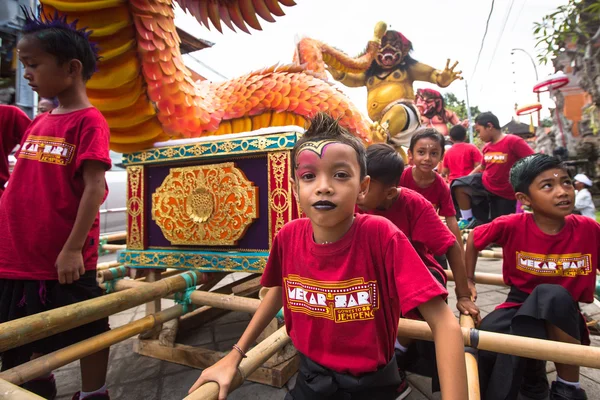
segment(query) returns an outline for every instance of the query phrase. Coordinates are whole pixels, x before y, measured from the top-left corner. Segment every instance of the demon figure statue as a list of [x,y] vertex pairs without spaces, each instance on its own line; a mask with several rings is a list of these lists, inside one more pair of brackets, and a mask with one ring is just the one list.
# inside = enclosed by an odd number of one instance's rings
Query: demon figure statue
[[[433,83],[441,87],[446,87],[456,80],[461,78],[461,71],[454,71],[457,63],[450,66],[450,59],[442,71],[417,61],[411,57],[412,44],[402,33],[388,29],[384,23],[380,22],[375,26],[375,37],[381,37],[378,51],[368,67],[363,70],[357,70],[356,63],[350,64],[347,57],[337,57],[340,52],[322,43],[319,49],[322,53],[319,57],[307,53],[303,41],[318,42],[313,39],[304,39],[299,42],[296,57],[296,61],[317,73],[321,73],[324,67],[318,63],[324,63],[334,79],[349,87],[359,87],[366,86],[368,93],[367,112],[372,121],[371,132],[373,142],[389,142],[397,148],[408,145],[413,132],[420,124],[419,112],[415,104],[415,95],[412,82],[421,81]],[[316,49],[313,44],[311,50]]]
[[454,125],[461,124],[466,127],[468,126],[468,120],[461,121],[455,112],[445,108],[445,103],[443,97],[438,91],[431,89],[418,89],[415,98],[415,103],[421,115],[421,123],[425,126],[434,128],[443,135],[447,136],[449,132],[448,124]]

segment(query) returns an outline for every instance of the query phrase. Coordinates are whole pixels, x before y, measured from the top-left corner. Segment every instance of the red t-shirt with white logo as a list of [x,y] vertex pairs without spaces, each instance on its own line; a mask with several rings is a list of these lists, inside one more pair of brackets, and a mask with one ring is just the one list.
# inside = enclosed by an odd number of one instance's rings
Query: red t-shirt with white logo
[[[482,250],[492,243],[497,243],[503,247],[503,278],[506,285],[513,286],[526,293],[531,293],[538,284],[557,284],[567,288],[575,301],[589,303],[593,302],[596,279],[597,260],[600,243],[600,225],[592,219],[577,215],[568,215],[565,220],[565,226],[555,235],[546,234],[539,229],[530,213],[501,216],[492,222],[475,228],[474,233],[474,245],[477,250]],[[499,308],[511,307],[517,305],[512,303],[503,303]]]
[[9,168],[8,157],[11,152],[21,140],[31,121],[27,115],[21,110],[14,106],[0,105],[0,189],[0,196],[2,196],[5,185],[9,178]]
[[424,265],[405,236],[388,220],[376,216],[357,214],[350,230],[336,243],[319,245],[314,243],[312,226],[309,219],[304,218],[291,221],[283,227],[274,240],[270,255],[260,283],[267,287],[282,286],[283,292],[284,315],[287,331],[297,349],[312,360],[339,373],[347,373],[357,376],[374,371],[388,364],[393,355],[399,316],[411,313],[415,308],[436,296],[447,297],[447,291],[434,278]]
[[475,163],[481,163],[482,159],[482,155],[478,148],[474,145],[469,143],[460,142],[455,144],[449,149],[446,152],[443,159],[443,167],[449,169],[449,184],[451,184],[453,180],[469,175],[475,167]]
[[425,189],[418,186],[412,174],[412,169],[416,167],[407,167],[402,173],[400,181],[400,186],[408,188],[420,194],[431,203],[436,211],[442,216],[456,216],[456,211],[451,196],[449,187],[444,180],[439,174],[435,173],[435,179],[433,183]]
[[[108,170],[112,164],[109,155],[109,128],[102,114],[93,107],[65,114],[45,113],[37,117],[31,124],[24,137],[13,174],[0,203],[0,278],[23,280],[58,280],[55,262],[73,228],[84,187],[82,165],[85,160],[96,160],[105,164]],[[98,258],[99,220],[98,215],[89,233],[82,253],[86,270],[95,270]]]
[[427,267],[436,269],[445,280],[447,275],[444,270],[435,259],[434,255],[439,256],[446,254],[450,247],[456,242],[456,238],[441,220],[429,203],[422,195],[408,188],[401,188],[398,197],[388,210],[371,210],[365,213],[382,216],[389,220],[405,234]]
[[498,196],[508,199],[515,200],[515,194],[509,180],[509,174],[512,167],[518,160],[534,153],[527,143],[521,138],[515,135],[507,134],[503,139],[496,143],[487,143],[483,148],[483,158],[482,165],[484,168],[482,176],[482,182],[485,188],[490,192]]

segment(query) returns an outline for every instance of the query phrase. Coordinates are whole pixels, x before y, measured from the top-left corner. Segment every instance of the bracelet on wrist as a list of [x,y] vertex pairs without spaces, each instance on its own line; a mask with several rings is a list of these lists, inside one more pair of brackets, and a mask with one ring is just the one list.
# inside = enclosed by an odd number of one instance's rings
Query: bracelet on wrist
[[247,358],[247,356],[245,352],[236,344],[235,344],[231,347],[234,349],[239,352],[242,356],[242,358]]

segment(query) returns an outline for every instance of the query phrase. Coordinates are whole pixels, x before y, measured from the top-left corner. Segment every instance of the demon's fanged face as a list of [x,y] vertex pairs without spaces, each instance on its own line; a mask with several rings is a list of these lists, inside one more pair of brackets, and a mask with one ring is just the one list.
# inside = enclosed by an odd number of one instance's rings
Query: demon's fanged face
[[443,102],[443,98],[440,93],[434,90],[430,89],[418,89],[415,98],[415,103],[421,114],[428,118],[431,118],[442,113],[444,106]]
[[410,41],[402,34],[396,31],[388,30],[382,39],[380,49],[376,59],[377,64],[384,69],[391,69],[400,63],[409,52],[412,46]]

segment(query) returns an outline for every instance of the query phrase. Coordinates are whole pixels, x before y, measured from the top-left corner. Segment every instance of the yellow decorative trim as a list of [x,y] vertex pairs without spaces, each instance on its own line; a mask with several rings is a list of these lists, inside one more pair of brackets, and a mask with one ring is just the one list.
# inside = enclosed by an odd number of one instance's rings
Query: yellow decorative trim
[[[291,195],[291,189],[289,186],[289,152],[276,152],[268,153],[268,180],[269,202],[269,248],[271,247],[273,238],[286,222],[292,220],[291,211],[291,206],[292,202]],[[272,181],[275,185],[274,189],[272,186]]]
[[127,200],[128,226],[127,245],[127,249],[144,250],[144,243],[143,239],[144,235],[144,201],[143,199],[145,190],[144,181],[144,171],[142,166],[129,166],[126,168],[128,181]]
[[258,188],[231,162],[179,168],[171,168],[169,174],[152,196],[152,217],[166,238],[173,244],[227,246],[235,245],[244,235],[247,229],[258,216]]
[[240,138],[220,140],[216,138],[212,141],[206,141],[202,142],[149,149],[138,152],[125,154],[123,156],[123,161],[125,165],[139,164],[153,164],[174,161],[179,161],[199,159],[205,160],[211,158],[236,155],[245,155],[253,153],[260,153],[292,149],[300,134],[293,132],[282,133],[262,136],[253,136]]
[[266,265],[268,257],[268,252],[262,252],[246,254],[235,252],[209,252],[187,251],[133,251],[127,250],[119,253],[119,262],[129,267],[138,268],[169,268],[192,269],[204,271],[229,272],[241,272],[262,273]]

